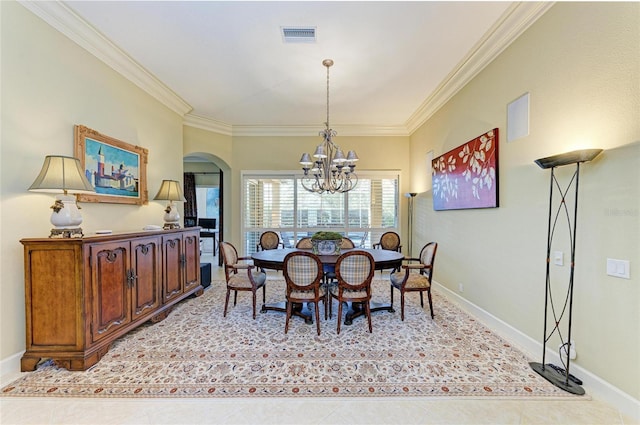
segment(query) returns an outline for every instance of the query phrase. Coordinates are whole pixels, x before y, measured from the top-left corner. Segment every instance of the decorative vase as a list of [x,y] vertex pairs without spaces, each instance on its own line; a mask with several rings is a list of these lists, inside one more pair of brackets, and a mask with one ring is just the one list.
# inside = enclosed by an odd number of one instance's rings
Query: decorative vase
[[324,240],[312,239],[312,250],[314,254],[319,255],[339,255],[342,241],[342,239]]

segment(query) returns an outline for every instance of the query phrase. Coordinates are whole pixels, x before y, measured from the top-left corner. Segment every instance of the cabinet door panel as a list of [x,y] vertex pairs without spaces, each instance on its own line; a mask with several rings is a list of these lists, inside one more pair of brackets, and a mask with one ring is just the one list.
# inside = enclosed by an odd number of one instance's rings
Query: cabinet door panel
[[184,291],[184,283],[182,271],[182,259],[183,255],[182,236],[179,234],[174,236],[168,236],[163,239],[163,297],[165,302],[177,296],[181,295]]
[[155,310],[161,304],[160,293],[160,242],[158,238],[148,238],[146,239],[137,239],[132,242],[132,267],[134,274],[132,293],[133,313],[134,319]]
[[67,247],[63,246],[58,249],[47,249],[47,247],[40,247],[29,250],[27,268],[26,290],[28,302],[27,307],[27,319],[31,324],[27,333],[27,348],[35,348],[41,346],[76,347],[81,346],[83,329],[75,319],[82,313],[82,289],[77,279],[70,279],[66,277],[71,273],[76,273],[79,268],[77,259],[79,255],[77,248],[73,246]]
[[200,281],[199,274],[200,271],[199,266],[199,256],[200,252],[199,239],[199,233],[184,234],[184,242],[185,260],[184,264],[185,286],[185,290],[188,290],[194,286],[198,285]]
[[129,262],[129,242],[123,243],[97,244],[91,247],[91,260],[93,267],[91,289],[92,287],[92,308],[93,320],[91,332],[93,341],[97,341],[131,321],[131,315],[130,282],[128,273],[130,269]]

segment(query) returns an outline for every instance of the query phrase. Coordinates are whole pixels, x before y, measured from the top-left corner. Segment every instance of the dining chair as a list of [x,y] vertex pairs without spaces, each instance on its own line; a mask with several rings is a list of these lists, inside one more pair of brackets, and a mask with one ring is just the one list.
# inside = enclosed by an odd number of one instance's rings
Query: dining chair
[[311,239],[311,237],[303,237],[297,242],[295,247],[301,249],[312,249],[313,247]]
[[[342,310],[343,303],[359,303],[363,304],[368,321],[369,332],[372,333],[372,327],[370,306],[371,294],[371,285],[375,269],[373,256],[367,252],[355,250],[347,252],[339,256],[335,265],[335,269],[337,284],[330,286],[330,293],[331,299],[335,298],[338,302],[337,333],[340,334]],[[329,308],[331,317],[332,307],[330,303]]]
[[402,247],[400,237],[397,233],[392,231],[388,231],[383,234],[382,235],[378,243],[373,244],[373,248],[391,250],[400,252]]
[[[324,265],[324,273],[323,284],[326,286],[330,285],[334,281],[336,277],[335,272],[335,265]],[[351,249],[355,248],[355,243],[351,239],[347,237],[343,237],[341,243],[340,249]]]
[[[234,307],[237,303],[237,297],[238,291],[248,291],[252,292],[253,309],[253,319],[256,320],[256,292],[262,287],[263,305],[266,303],[266,273],[262,271],[258,271],[254,273],[255,266],[247,262],[252,259],[249,257],[239,257],[236,248],[229,242],[220,241],[219,246],[223,260],[227,289],[223,316],[226,317],[229,299],[231,291],[234,291]],[[246,271],[246,275],[240,271]]]
[[[378,243],[373,244],[373,249],[382,249],[394,251],[401,252],[402,247],[400,237],[397,233],[392,231],[387,232],[383,233]],[[393,271],[394,272],[400,271],[396,267]]]
[[327,306],[327,300],[325,287],[320,284],[323,278],[323,268],[322,263],[318,257],[311,253],[303,251],[295,251],[286,255],[284,260],[283,273],[286,284],[286,310],[285,333],[288,333],[289,323],[292,313],[293,303],[313,303],[315,308],[315,316],[317,331],[319,336],[321,332],[320,326],[319,303],[322,300],[324,304],[326,318]]
[[[401,266],[403,270],[390,274],[391,306],[393,308],[394,292],[394,288],[399,290],[401,295],[401,320],[404,321],[405,301],[405,292],[419,292],[421,307],[424,308],[423,296],[423,292],[427,292],[431,316],[432,320],[434,317],[431,292],[431,284],[433,275],[434,265],[438,244],[435,242],[430,242],[423,247],[418,258],[406,258],[407,263]],[[411,263],[415,261],[419,263]]]
[[347,237],[343,237],[342,240],[340,249],[351,249],[355,248],[355,244],[354,243],[351,239]]
[[256,246],[256,251],[263,250],[267,250],[276,249],[280,247],[284,248],[284,244],[280,241],[280,237],[276,232],[272,231],[264,231],[260,236],[259,242]]

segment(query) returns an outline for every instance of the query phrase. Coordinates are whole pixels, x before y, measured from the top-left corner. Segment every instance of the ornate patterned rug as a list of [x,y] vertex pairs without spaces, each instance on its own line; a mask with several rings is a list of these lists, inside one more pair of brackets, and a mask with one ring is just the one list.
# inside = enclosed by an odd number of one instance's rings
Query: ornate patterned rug
[[[421,396],[531,398],[577,398],[554,386],[531,370],[524,354],[434,291],[435,321],[420,306],[418,295],[407,295],[405,322],[400,321],[399,304],[396,313],[381,311],[372,314],[373,334],[369,334],[364,317],[355,319],[351,326],[342,326],[340,335],[336,334],[336,304],[333,319],[321,322],[322,333],[318,337],[315,325],[305,324],[301,318],[292,318],[288,335],[284,334],[285,314],[272,311],[259,315],[252,321],[250,294],[240,292],[236,308],[230,305],[227,317],[223,318],[225,287],[224,282],[214,282],[201,297],[189,299],[179,304],[164,322],[144,325],[116,341],[102,360],[85,372],[71,372],[57,367],[50,361],[40,365],[36,371],[27,373],[0,391],[3,396],[138,397],[356,396]],[[281,301],[284,293],[283,279],[269,279],[267,301]],[[377,279],[374,283],[374,301],[387,302],[389,295],[389,281]]]

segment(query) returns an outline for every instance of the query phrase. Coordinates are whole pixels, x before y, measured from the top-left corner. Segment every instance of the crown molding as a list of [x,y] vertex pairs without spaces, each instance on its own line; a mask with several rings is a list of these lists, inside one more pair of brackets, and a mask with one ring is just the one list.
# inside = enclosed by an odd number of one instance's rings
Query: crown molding
[[197,128],[218,133],[223,135],[232,136],[234,135],[232,126],[228,124],[208,118],[192,114],[186,114],[183,118],[183,125],[186,126]]
[[168,87],[134,60],[81,17],[60,1],[31,1],[19,0],[20,4],[83,48],[110,67],[159,101],[173,111],[182,116],[191,111],[192,107]]
[[[241,125],[234,126],[204,117],[191,114],[185,114],[183,124],[186,126],[194,127],[221,134],[240,137],[244,136],[263,137],[273,137],[277,136],[288,137],[316,137],[322,129],[320,126],[263,126]],[[408,132],[404,126],[360,126],[347,125],[343,126],[333,126],[339,136],[409,136]]]
[[[233,136],[293,136],[302,137],[306,136],[317,137],[323,128],[320,126],[233,126]],[[368,126],[346,125],[344,126],[332,126],[337,133],[337,137],[344,136],[409,136],[409,134],[404,126]]]
[[488,65],[540,17],[553,6],[555,2],[519,2],[513,4],[504,12],[502,16],[477,44],[473,47],[469,53],[443,81],[436,89],[411,116],[406,123],[407,130],[411,134],[441,108],[449,100],[470,81]]

